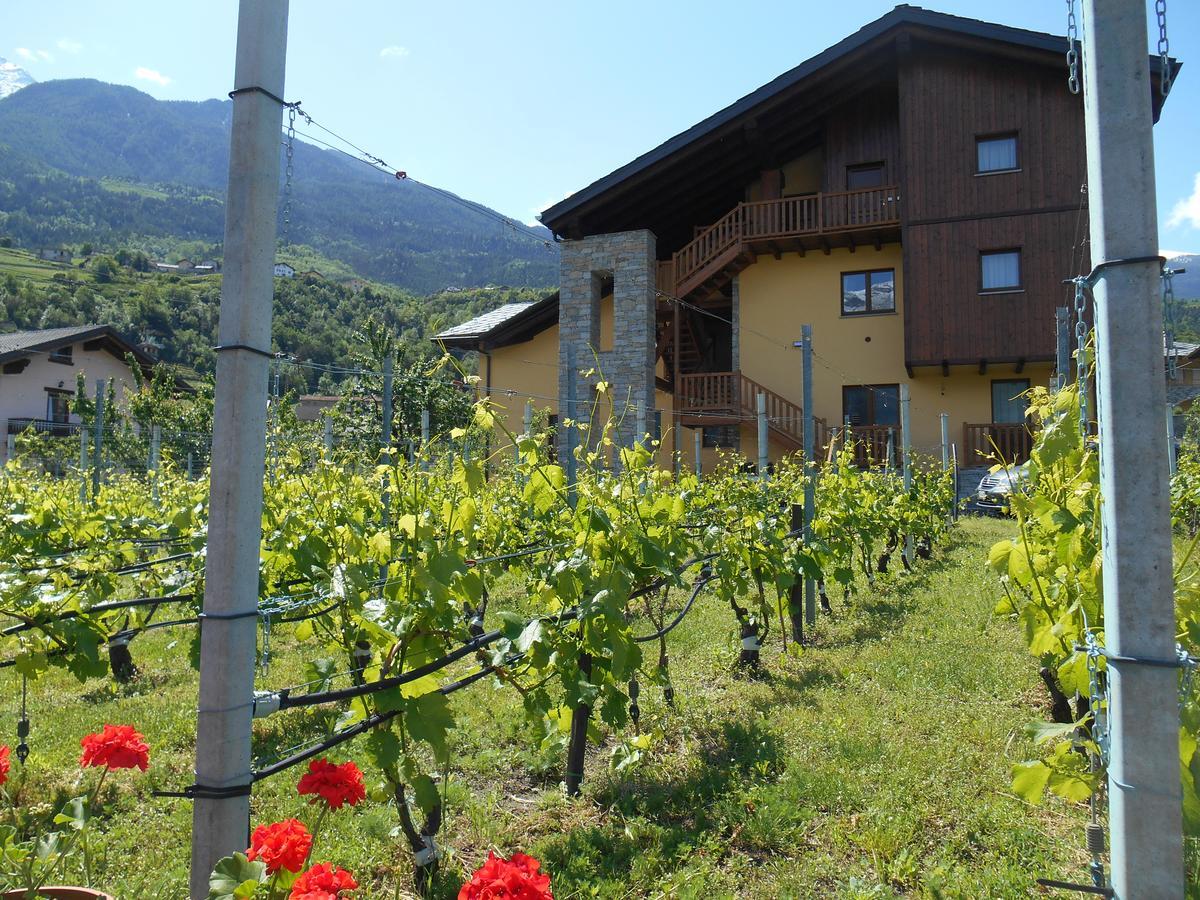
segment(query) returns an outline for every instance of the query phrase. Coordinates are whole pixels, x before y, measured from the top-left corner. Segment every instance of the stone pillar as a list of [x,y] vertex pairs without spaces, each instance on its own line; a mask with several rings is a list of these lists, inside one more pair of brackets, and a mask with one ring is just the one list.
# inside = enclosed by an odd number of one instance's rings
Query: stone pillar
[[[656,238],[650,231],[640,230],[597,235],[562,244],[560,257],[559,370],[560,413],[566,415],[567,378],[576,377],[577,419],[585,421],[593,402],[592,381],[567,371],[567,347],[573,346],[577,371],[598,367],[601,377],[610,384],[615,418],[626,412],[616,440],[627,447],[635,438],[638,405],[643,408],[648,422],[653,415],[655,395],[654,365],[656,353],[655,281],[656,267]],[[600,349],[600,314],[601,284],[609,277],[613,283],[613,349]],[[565,442],[559,441],[560,459],[565,452]],[[601,416],[607,414],[607,403],[598,408]],[[605,422],[594,423],[598,430]],[[634,408],[624,411],[627,403]]]

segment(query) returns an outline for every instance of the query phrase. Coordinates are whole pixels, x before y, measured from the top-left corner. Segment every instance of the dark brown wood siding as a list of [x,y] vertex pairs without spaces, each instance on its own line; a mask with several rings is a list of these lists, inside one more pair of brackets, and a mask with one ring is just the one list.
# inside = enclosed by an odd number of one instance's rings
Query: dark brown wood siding
[[846,191],[846,174],[848,166],[880,162],[884,164],[883,185],[897,184],[899,179],[899,108],[896,84],[884,84],[860,95],[830,113],[825,121],[823,190],[827,192]]
[[[982,360],[1053,359],[1054,349],[1054,308],[1066,302],[1067,290],[1060,281],[1086,269],[1086,208],[1080,215],[1081,187],[1086,179],[1082,98],[1068,93],[1064,69],[1021,64],[914,43],[900,63],[899,87],[904,181],[901,190],[904,211],[906,360],[913,366]],[[988,295],[979,292],[979,251],[1021,247],[1023,293]],[[1017,133],[1020,172],[976,175],[976,137],[1009,132]]]

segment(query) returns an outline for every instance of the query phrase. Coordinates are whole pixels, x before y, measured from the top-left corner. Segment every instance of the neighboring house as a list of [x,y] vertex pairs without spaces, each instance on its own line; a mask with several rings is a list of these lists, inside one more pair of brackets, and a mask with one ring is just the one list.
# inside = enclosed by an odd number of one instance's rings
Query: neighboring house
[[79,326],[0,334],[0,420],[4,421],[4,434],[17,434],[30,427],[63,435],[75,433],[79,420],[71,410],[79,370],[84,372],[90,389],[98,378],[133,387],[133,377],[125,357],[130,354],[148,375],[153,370],[156,360],[109,325],[85,325]]
[[[553,410],[573,376],[581,415],[591,406],[591,385],[578,370],[600,369],[624,418],[620,440],[629,443],[637,420],[661,413],[666,453],[676,449],[689,464],[698,433],[709,465],[718,446],[755,455],[757,394],[766,398],[772,459],[802,447],[801,353],[793,347],[806,324],[814,331],[813,407],[820,439],[848,418],[875,460],[881,458],[890,431],[899,446],[900,385],[910,388],[911,444],[924,453],[939,452],[942,412],[964,465],[980,462],[973,452],[998,435],[1017,457],[1029,453],[1022,390],[1049,382],[1055,357],[1055,308],[1071,304],[1063,279],[1088,270],[1083,184],[1086,178],[1083,102],[1068,90],[1063,38],[900,5],[827,50],[546,210],[540,218],[561,240],[560,294],[492,321],[486,316],[440,334],[438,341],[481,351],[480,372],[518,433],[525,397]],[[1153,91],[1155,120],[1165,101]],[[567,371],[567,349],[574,354],[576,374]]]
[[309,422],[318,420],[336,404],[340,398],[335,395],[301,395],[293,408],[298,421]]
[[353,293],[359,293],[370,284],[365,280],[357,277],[351,279],[347,284]]
[[177,261],[175,266],[177,271],[181,274],[190,273],[194,268],[194,264],[189,259],[185,258]]
[[273,273],[275,277],[292,278],[295,274],[295,268],[286,263],[275,263],[273,267]]
[[179,273],[179,265],[160,262],[154,262],[155,271],[177,274]]
[[311,280],[319,280],[321,281],[325,280],[323,274],[314,269],[310,269],[298,274],[300,278]]
[[72,263],[72,253],[69,249],[63,248],[54,248],[45,247],[37,249],[37,255],[40,259],[57,263],[68,264]]
[[208,273],[219,272],[221,271],[221,265],[220,261],[212,259],[204,259],[194,267],[197,272],[203,269]]

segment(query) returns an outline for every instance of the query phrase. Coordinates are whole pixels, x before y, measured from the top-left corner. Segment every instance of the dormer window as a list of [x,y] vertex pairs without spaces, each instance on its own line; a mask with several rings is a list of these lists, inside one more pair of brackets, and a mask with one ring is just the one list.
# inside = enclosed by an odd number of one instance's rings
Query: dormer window
[[73,360],[73,345],[67,345],[50,351],[48,359],[52,362],[67,364],[72,364]]

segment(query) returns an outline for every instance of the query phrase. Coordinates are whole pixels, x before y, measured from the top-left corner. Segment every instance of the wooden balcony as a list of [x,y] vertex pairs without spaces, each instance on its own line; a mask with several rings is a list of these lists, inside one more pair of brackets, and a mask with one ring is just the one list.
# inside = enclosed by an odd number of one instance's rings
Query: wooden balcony
[[1033,435],[1026,423],[963,423],[963,455],[960,463],[964,466],[974,466],[987,465],[995,462],[997,457],[1004,462],[1018,465],[1029,460],[1033,442]]
[[674,254],[668,270],[660,263],[659,290],[665,290],[664,283],[672,283],[674,296],[684,297],[711,279],[723,275],[729,278],[761,252],[781,253],[786,250],[823,249],[826,253],[834,246],[853,246],[895,238],[899,232],[899,189],[895,186],[836,192],[741,203],[714,224],[700,231],[694,239]]

